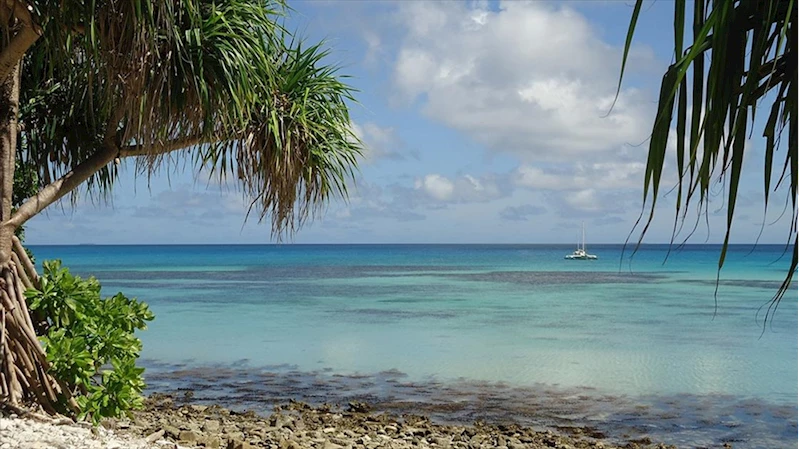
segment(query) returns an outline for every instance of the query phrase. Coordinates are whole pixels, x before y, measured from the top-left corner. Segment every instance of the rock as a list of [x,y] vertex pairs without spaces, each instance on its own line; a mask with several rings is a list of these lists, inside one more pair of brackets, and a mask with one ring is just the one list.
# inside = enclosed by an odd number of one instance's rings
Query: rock
[[208,408],[208,406],[202,405],[190,405],[189,408],[194,411],[198,413],[202,413],[206,411]]
[[444,447],[448,447],[452,444],[451,438],[447,438],[440,436],[434,436],[432,439],[434,443],[440,446]]
[[285,427],[292,429],[294,428],[294,419],[290,416],[279,414],[274,414],[270,419],[270,425],[279,429]]
[[203,425],[202,427],[202,431],[210,433],[218,433],[220,429],[220,424],[218,421],[212,420],[206,420]]
[[228,422],[225,422],[223,426],[223,432],[229,434],[233,434],[239,432],[238,426]]
[[160,430],[152,433],[145,438],[146,441],[152,443],[164,437],[165,432],[164,428]]
[[243,432],[239,431],[228,432],[228,439],[231,440],[238,440],[243,441],[245,440],[245,436]]
[[420,428],[414,427],[406,427],[403,429],[405,434],[409,435],[424,436],[428,435],[430,433],[429,429]]
[[328,441],[336,445],[342,446],[346,446],[350,444],[350,442],[343,438],[337,437],[331,437]]
[[[228,441],[227,449],[252,449],[252,447],[248,442],[236,439],[232,440]],[[289,448],[284,448],[287,449]]]
[[[218,406],[185,405],[178,408],[174,404],[162,405],[148,401],[146,410],[134,413],[130,420],[111,420],[103,427],[92,429],[66,423],[47,433],[36,433],[40,424],[21,419],[12,420],[0,413],[0,449],[106,449],[116,447],[120,449],[187,449],[193,447],[212,449],[486,449],[622,449],[612,443],[581,439],[585,437],[603,436],[599,432],[576,435],[538,431],[511,423],[504,425],[479,422],[474,425],[435,425],[426,417],[411,414],[396,416],[385,414],[371,414],[355,402],[349,404],[349,411],[342,414],[336,406],[313,407],[300,403],[275,408],[276,412],[266,418],[253,413],[232,413]],[[643,445],[649,441],[625,435],[625,442],[638,441]],[[135,436],[135,440],[121,439],[119,433]],[[28,434],[39,435],[39,439],[19,439]],[[80,436],[72,435],[75,431],[83,432]],[[126,429],[127,423],[134,423]],[[636,443],[629,443],[631,449]]]
[[168,426],[164,426],[165,435],[168,437],[175,439],[179,439],[180,431],[179,429],[173,426],[172,426],[166,425]]
[[355,413],[367,413],[372,409],[368,404],[361,402],[348,402],[348,412]]
[[298,445],[295,441],[291,440],[282,440],[279,446],[279,449],[302,449],[300,445]]
[[207,448],[216,449],[221,447],[221,438],[217,435],[211,435],[203,437],[199,441]]
[[272,426],[263,426],[265,427],[261,427],[260,429],[263,434],[270,434],[278,432],[280,429],[276,427]]
[[178,439],[182,442],[193,443],[198,441],[198,435],[194,431],[188,430],[184,430],[179,433],[179,437]]

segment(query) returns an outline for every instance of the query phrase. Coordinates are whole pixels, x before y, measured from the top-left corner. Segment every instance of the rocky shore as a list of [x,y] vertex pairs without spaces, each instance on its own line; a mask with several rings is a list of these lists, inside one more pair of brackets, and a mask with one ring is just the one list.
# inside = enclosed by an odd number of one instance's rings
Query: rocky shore
[[469,426],[433,424],[427,417],[406,414],[398,416],[370,412],[368,404],[352,403],[343,408],[327,406],[312,407],[300,401],[278,406],[270,416],[261,416],[252,412],[238,413],[218,406],[194,405],[177,406],[167,395],[154,395],[147,399],[145,409],[134,413],[131,419],[106,420],[97,429],[85,423],[75,423],[67,419],[50,419],[35,415],[21,417],[11,414],[0,415],[0,449],[177,449],[201,447],[215,449],[375,449],[379,448],[408,449],[441,448],[466,449],[670,449],[675,447],[652,443],[647,439],[627,442],[620,446],[603,440],[604,435],[590,429],[570,428],[567,434],[536,430],[512,424],[490,424],[478,422]]
[[299,402],[278,406],[270,416],[261,416],[252,412],[238,413],[218,406],[192,405],[177,406],[169,396],[155,395],[148,399],[145,410],[136,412],[132,420],[108,420],[103,426],[119,435],[142,438],[151,442],[169,442],[175,446],[232,449],[270,448],[275,449],[373,449],[380,448],[409,449],[425,448],[482,449],[488,448],[511,449],[661,449],[674,447],[653,443],[647,439],[627,442],[621,447],[602,440],[605,436],[595,431],[570,428],[570,435],[535,430],[511,424],[506,425],[481,423],[467,426],[434,424],[427,417],[412,415],[393,416],[388,414],[371,413],[367,404],[351,403],[342,408],[327,406],[315,407]]

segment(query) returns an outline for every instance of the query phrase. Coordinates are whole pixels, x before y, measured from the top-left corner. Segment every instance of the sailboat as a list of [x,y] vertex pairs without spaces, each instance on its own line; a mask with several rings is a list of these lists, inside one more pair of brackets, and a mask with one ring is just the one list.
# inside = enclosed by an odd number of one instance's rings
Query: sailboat
[[582,243],[578,245],[577,249],[571,254],[564,257],[565,259],[574,260],[595,260],[598,258],[596,255],[588,254],[586,250],[585,241],[585,230],[584,223],[582,223]]

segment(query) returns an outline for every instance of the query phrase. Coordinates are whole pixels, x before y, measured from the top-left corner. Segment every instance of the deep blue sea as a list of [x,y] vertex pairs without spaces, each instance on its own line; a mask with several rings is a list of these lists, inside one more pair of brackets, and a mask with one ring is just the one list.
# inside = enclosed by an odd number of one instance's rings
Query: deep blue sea
[[381,411],[426,413],[443,422],[484,420],[517,422],[543,428],[589,427],[620,441],[644,436],[681,447],[718,447],[728,441],[736,448],[797,448],[797,289],[795,284],[767,320],[768,303],[783,278],[790,259],[783,246],[745,245],[731,247],[717,285],[718,245],[695,245],[669,251],[667,245],[651,245],[622,255],[622,245],[593,245],[588,250],[600,257],[595,261],[569,261],[562,258],[574,249],[567,245],[192,245],[186,246],[31,246],[38,261],[57,258],[81,276],[96,276],[109,296],[119,291],[147,302],[157,317],[141,335],[150,391],[193,391],[192,400],[222,402],[230,407],[269,411],[275,403],[290,399],[335,403],[356,399],[371,402]]

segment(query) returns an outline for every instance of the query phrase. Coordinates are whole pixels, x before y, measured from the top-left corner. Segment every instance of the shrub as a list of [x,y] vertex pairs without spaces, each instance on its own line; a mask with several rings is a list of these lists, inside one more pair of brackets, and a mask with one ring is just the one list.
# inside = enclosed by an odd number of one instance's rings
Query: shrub
[[142,376],[144,369],[135,366],[143,344],[134,334],[135,330],[146,330],[146,322],[155,318],[146,303],[128,298],[121,293],[105,298],[100,297],[101,285],[94,277],[85,280],[71,274],[67,268],[63,268],[59,260],[43,262],[44,273],[40,280],[40,290],[30,289],[26,292],[30,309],[46,320],[47,326],[45,334],[40,337],[46,352],[51,374],[64,383],[71,390],[79,406],[79,419],[90,418],[96,425],[103,417],[119,417],[134,409],[142,407],[141,393],[145,385]]

